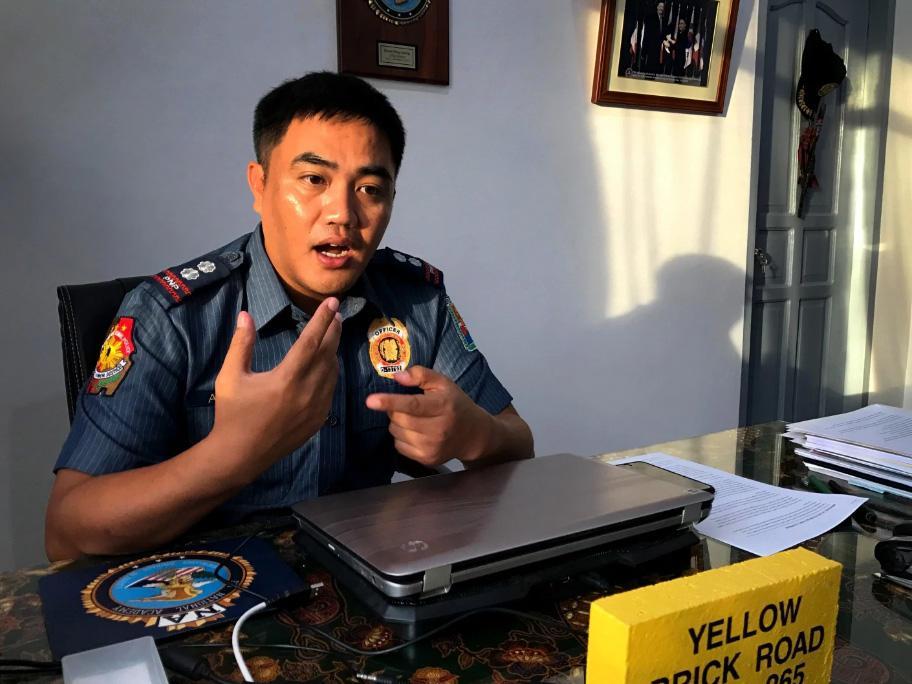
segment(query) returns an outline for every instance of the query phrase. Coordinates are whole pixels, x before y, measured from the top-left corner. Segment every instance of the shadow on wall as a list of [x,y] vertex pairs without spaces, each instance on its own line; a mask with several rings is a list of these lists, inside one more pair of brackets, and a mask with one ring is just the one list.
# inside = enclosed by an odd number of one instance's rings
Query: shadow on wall
[[[62,396],[58,395],[12,407],[8,428],[9,442],[9,490],[10,518],[8,523],[11,540],[13,567],[21,567],[42,562],[44,558],[44,521],[47,498],[54,476],[48,464],[54,462],[68,430],[66,422],[66,403]],[[48,444],[57,444],[57,451],[48,454]],[[59,384],[63,388],[63,377]]]
[[[725,260],[712,256],[688,255],[671,259],[657,273],[657,298],[624,315],[593,326],[585,333],[593,339],[604,340],[604,346],[585,355],[566,347],[557,339],[550,339],[551,366],[573,382],[554,382],[549,388],[553,405],[567,409],[538,421],[534,428],[538,435],[574,433],[576,451],[599,454],[609,443],[613,451],[665,440],[668,435],[682,437],[715,430],[718,415],[737,415],[737,395],[730,392],[741,373],[741,356],[730,338],[731,330],[741,321],[742,309],[731,293],[743,291],[744,272]],[[581,405],[586,397],[602,397],[604,402],[600,411]],[[616,387],[636,388],[630,395],[618,394]],[[655,407],[674,405],[674,412],[658,412]],[[655,436],[643,432],[643,426],[653,426]],[[601,413],[606,417],[604,422],[592,419]],[[671,358],[674,369],[666,373]]]

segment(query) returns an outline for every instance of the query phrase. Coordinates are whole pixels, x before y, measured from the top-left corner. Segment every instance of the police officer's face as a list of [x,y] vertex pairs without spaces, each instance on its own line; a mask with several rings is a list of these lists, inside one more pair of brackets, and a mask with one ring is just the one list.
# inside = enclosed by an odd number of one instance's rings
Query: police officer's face
[[261,215],[267,254],[294,302],[311,312],[327,296],[340,296],[355,283],[377,248],[390,218],[394,193],[394,167],[388,141],[371,125],[361,120],[347,121],[311,117],[292,121],[282,141],[271,150],[266,169],[252,161],[248,168],[248,181],[254,196],[254,210]]

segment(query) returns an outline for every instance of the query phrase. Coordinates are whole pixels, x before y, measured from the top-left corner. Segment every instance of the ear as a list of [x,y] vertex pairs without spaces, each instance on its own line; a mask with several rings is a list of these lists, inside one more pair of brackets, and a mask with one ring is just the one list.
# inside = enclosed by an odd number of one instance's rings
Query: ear
[[247,179],[249,187],[253,196],[253,208],[256,213],[262,215],[262,201],[265,190],[266,175],[263,166],[256,162],[252,161],[248,163],[247,172]]

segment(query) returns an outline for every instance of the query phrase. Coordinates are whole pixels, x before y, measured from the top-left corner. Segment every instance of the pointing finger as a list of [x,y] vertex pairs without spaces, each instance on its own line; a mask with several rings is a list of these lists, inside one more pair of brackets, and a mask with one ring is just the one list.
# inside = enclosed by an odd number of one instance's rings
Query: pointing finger
[[434,389],[441,385],[441,381],[446,378],[438,373],[424,366],[416,365],[404,371],[397,373],[393,376],[394,380],[401,385],[409,387],[418,387],[424,390]]
[[407,395],[384,393],[378,393],[367,396],[366,406],[372,410],[383,411],[388,413],[397,412],[419,417],[428,417],[438,415],[439,411],[439,403],[427,395]]

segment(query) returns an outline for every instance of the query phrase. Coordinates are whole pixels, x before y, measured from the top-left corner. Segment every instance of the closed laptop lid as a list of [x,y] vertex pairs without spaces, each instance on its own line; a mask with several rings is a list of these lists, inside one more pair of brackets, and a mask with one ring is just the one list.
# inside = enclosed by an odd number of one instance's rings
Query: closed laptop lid
[[317,498],[294,505],[294,512],[308,525],[386,575],[400,577],[557,540],[577,538],[609,526],[619,525],[711,500],[713,495],[646,476],[629,469],[570,454],[559,454],[429,477]]

